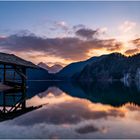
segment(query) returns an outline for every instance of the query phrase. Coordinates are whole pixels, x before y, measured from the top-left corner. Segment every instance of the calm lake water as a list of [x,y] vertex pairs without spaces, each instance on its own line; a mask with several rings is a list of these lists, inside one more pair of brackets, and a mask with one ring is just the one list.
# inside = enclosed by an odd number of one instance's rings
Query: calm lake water
[[112,83],[103,82],[101,83],[90,83],[82,84],[62,82],[56,82],[56,83],[44,81],[33,81],[28,83],[29,88],[26,92],[22,93],[18,91],[2,93],[0,95],[1,114],[0,123],[0,138],[140,138],[140,106],[140,89],[138,85],[134,85],[130,86],[118,82]]

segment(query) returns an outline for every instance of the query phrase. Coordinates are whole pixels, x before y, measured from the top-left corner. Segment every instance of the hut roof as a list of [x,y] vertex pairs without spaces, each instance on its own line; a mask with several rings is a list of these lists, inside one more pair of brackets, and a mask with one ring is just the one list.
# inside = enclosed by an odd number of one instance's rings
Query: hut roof
[[29,61],[27,61],[13,54],[9,54],[3,53],[0,52],[0,63],[2,64],[15,65],[24,67],[29,68],[40,68],[38,66]]

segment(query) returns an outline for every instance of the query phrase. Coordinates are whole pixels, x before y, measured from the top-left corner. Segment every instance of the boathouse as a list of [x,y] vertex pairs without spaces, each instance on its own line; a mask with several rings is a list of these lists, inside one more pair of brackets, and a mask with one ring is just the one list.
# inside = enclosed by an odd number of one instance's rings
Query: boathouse
[[[2,76],[1,81],[4,85],[8,85],[13,87],[17,87],[24,88],[26,87],[26,82],[27,78],[26,73],[27,68],[36,69],[40,68],[36,65],[29,61],[27,61],[13,54],[0,53],[0,71],[2,72]],[[18,74],[18,80],[16,77]],[[9,73],[13,75],[8,75]],[[10,71],[10,72],[7,71],[11,70]]]

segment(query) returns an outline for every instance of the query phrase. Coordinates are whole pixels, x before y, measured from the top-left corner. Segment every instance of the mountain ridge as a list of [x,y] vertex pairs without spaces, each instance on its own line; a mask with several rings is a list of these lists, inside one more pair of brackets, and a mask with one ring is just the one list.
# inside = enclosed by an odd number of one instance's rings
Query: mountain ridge
[[[135,79],[140,76],[136,76],[138,73],[140,65],[139,58],[140,60],[140,54],[136,54],[132,56],[126,56],[120,53],[115,53],[117,52],[113,53],[92,57],[84,61],[76,62],[70,64],[65,67],[59,72],[56,74],[61,80],[61,78],[64,79],[81,80],[88,80],[86,81],[101,79],[103,80],[108,79],[120,79],[125,78],[129,79],[131,76],[131,79]],[[100,77],[99,75],[100,73]]]

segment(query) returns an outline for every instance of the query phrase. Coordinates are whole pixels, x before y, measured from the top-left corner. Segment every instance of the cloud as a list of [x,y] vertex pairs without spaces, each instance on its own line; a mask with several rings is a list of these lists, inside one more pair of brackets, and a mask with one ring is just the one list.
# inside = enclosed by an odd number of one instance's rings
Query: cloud
[[123,47],[123,43],[119,42],[115,39],[110,39],[106,40],[100,40],[98,43],[98,45],[101,45],[104,49],[105,47],[107,51],[114,51],[121,50]]
[[134,22],[130,21],[126,21],[121,25],[119,26],[119,30],[125,33],[133,29],[134,27],[135,29],[136,23]]
[[78,30],[75,32],[76,35],[87,39],[93,39],[93,35],[94,37],[98,34],[98,30],[94,30],[86,28],[82,28]]
[[[44,55],[49,56],[58,57],[67,60],[77,60],[75,61],[86,59],[89,57],[88,54],[90,50],[97,50],[104,49],[110,52],[111,51],[117,51],[123,48],[123,44],[114,39],[110,39],[102,40],[98,39],[86,40],[82,40],[76,37],[55,38],[47,38],[39,37],[33,34],[21,34],[22,33],[13,35],[3,38],[0,39],[0,48],[8,51],[19,52],[27,52],[33,55],[34,57],[35,52],[39,53],[39,55],[46,56]],[[89,33],[88,37],[91,37],[91,34]],[[95,30],[94,33],[96,32]]]
[[56,22],[55,22],[54,26],[55,24],[55,26],[64,30],[68,30],[68,28],[69,28],[67,23],[64,21],[58,21]]
[[137,48],[133,48],[135,49],[130,49],[125,51],[126,56],[127,55],[131,55],[139,53],[139,49]]
[[112,39],[100,40],[97,39],[95,40],[86,41],[82,44],[88,47],[89,46],[91,46],[92,49],[98,49],[96,50],[105,49],[108,51],[117,51],[122,49],[123,47],[123,43],[119,42],[115,39]]
[[134,47],[125,51],[125,54],[128,55],[132,55],[136,54],[140,52],[140,47],[139,49],[140,45],[140,38],[137,38],[128,42],[131,43],[133,46],[134,44]]
[[86,26],[82,24],[77,24],[79,25],[74,25],[73,27],[73,31],[74,29],[75,31],[83,28],[86,28]]
[[106,27],[101,27],[103,28],[99,28],[98,31],[99,34],[105,34],[108,30],[108,28]]
[[65,66],[67,64],[60,62],[56,62],[58,61],[54,62],[45,62],[49,65],[58,65]]
[[136,47],[140,47],[140,38],[136,38],[138,39],[135,39],[131,41]]

